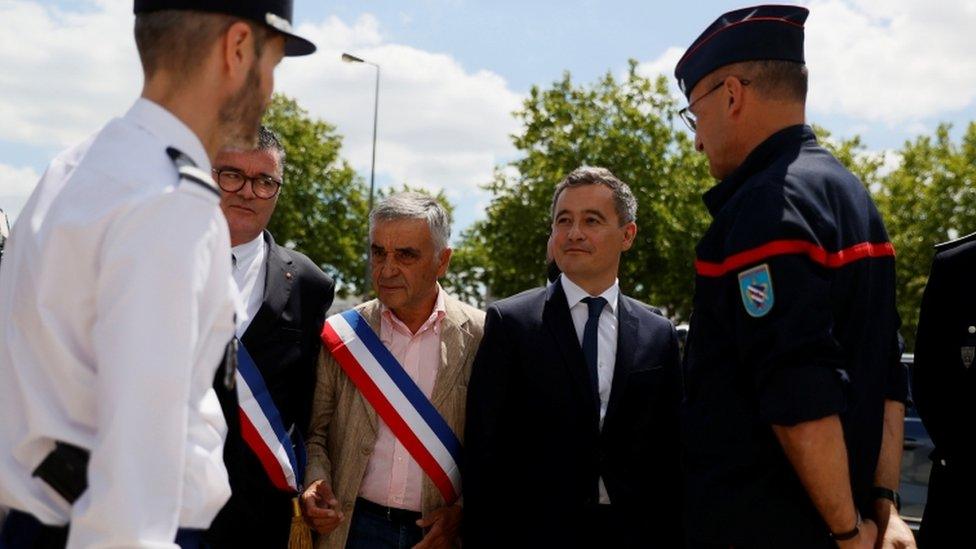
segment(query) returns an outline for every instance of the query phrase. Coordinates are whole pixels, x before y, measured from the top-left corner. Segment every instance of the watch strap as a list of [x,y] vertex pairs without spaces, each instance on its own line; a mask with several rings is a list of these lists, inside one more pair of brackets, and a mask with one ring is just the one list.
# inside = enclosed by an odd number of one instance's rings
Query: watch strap
[[872,494],[872,500],[882,499],[886,499],[891,501],[895,504],[896,510],[900,511],[901,507],[901,502],[900,495],[895,491],[884,487],[876,486],[872,488],[871,496]]

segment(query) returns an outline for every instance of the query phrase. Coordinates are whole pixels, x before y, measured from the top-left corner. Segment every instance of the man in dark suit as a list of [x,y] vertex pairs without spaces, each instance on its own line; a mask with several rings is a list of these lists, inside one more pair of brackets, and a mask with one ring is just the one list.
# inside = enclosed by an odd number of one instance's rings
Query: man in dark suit
[[[321,345],[319,336],[326,312],[334,298],[334,283],[305,255],[276,244],[266,227],[274,210],[282,183],[285,152],[277,137],[267,128],[261,126],[257,150],[223,150],[215,160],[213,174],[221,189],[221,205],[230,229],[235,279],[240,289],[244,315],[238,319],[237,336],[256,366],[297,454],[301,453],[301,440],[307,432],[315,381],[316,364]],[[214,521],[208,533],[208,544],[215,548],[259,547],[272,549],[287,547],[292,511],[291,500],[295,494],[277,487],[262,461],[232,423],[224,455],[233,495]],[[238,377],[239,393],[242,380]]]
[[976,271],[976,233],[938,246],[920,310],[913,375],[913,396],[923,422],[935,445],[927,502],[919,535],[919,546],[927,548],[954,547],[966,545],[971,529],[969,522],[974,505],[972,499],[976,484],[976,438],[973,434],[976,427],[976,369],[973,365],[976,354],[976,299],[971,289],[973,276]]
[[617,278],[621,253],[632,247],[636,234],[636,202],[628,186],[604,168],[575,169],[556,188],[553,196],[551,251],[562,273],[550,287],[534,289],[496,303],[488,309],[484,338],[474,363],[468,393],[463,480],[465,518],[464,547],[659,547],[671,549],[681,546],[679,435],[679,407],[682,393],[677,337],[672,324],[657,311],[620,293]]

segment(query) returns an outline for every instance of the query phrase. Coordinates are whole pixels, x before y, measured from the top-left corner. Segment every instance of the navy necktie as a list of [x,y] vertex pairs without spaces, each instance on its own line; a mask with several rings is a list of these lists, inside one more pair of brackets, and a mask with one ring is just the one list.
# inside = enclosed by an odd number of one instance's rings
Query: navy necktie
[[607,302],[606,298],[600,297],[587,297],[581,300],[588,305],[588,317],[585,325],[583,337],[582,348],[588,371],[593,393],[595,397],[598,411],[600,406],[598,371],[597,365],[598,361],[598,329],[600,316]]

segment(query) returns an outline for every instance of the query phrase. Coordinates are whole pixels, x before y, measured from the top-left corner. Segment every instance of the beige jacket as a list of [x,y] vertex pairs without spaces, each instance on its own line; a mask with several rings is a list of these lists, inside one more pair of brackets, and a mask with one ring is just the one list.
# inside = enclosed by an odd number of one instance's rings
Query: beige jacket
[[[319,360],[309,437],[307,441],[308,463],[305,478],[306,486],[322,478],[331,486],[345,518],[335,531],[318,538],[315,549],[344,549],[354,507],[377,436],[377,414],[325,348]],[[430,400],[462,442],[465,415],[466,391],[472,363],[483,334],[484,313],[445,294],[446,313],[441,325],[441,363],[436,375]],[[427,513],[446,504],[440,493],[430,479],[425,476],[422,487],[422,513]],[[376,299],[355,307],[378,334],[381,321],[381,306]]]

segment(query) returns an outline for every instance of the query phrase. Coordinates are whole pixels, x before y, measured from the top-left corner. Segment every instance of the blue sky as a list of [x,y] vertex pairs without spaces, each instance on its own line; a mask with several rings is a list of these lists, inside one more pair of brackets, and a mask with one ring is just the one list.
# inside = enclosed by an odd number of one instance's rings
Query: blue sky
[[[393,1],[296,1],[296,24],[319,44],[321,52],[309,58],[285,60],[277,75],[277,89],[294,97],[313,114],[336,124],[345,141],[343,155],[368,179],[373,73],[369,67],[339,63],[339,53],[348,51],[380,63],[383,68],[377,165],[379,185],[403,182],[445,190],[457,206],[456,230],[477,219],[490,199],[477,185],[489,179],[493,167],[511,159],[515,153],[507,136],[519,128],[510,115],[532,85],[546,86],[568,70],[577,82],[590,82],[609,70],[621,73],[630,57],[638,60],[647,74],[670,73],[683,48],[721,12],[748,4],[725,1],[471,1],[457,0]],[[907,139],[932,131],[940,121],[953,122],[958,130],[976,117],[976,68],[969,29],[976,28],[976,2],[969,0],[810,0],[811,16],[807,23],[807,58],[811,73],[809,118],[841,136],[861,135],[872,152],[896,149]],[[6,129],[0,140],[0,207],[15,215],[49,160],[57,151],[93,132],[110,117],[123,113],[136,95],[142,82],[130,34],[130,0],[67,0],[59,2],[0,0],[0,123]]]

